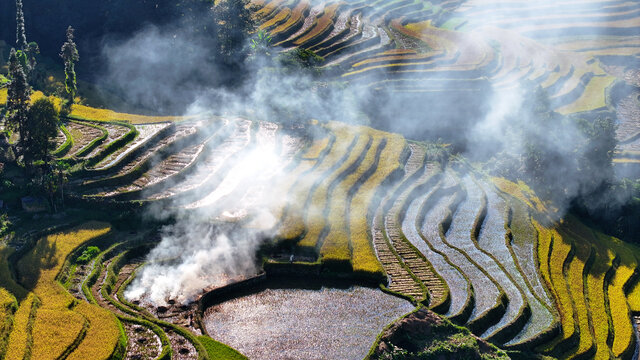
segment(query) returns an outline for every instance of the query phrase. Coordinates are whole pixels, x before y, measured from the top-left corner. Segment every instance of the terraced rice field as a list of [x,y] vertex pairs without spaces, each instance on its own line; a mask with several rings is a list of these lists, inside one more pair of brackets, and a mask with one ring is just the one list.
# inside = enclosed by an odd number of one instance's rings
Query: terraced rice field
[[[319,135],[313,139],[287,133],[276,124],[231,118],[183,122],[160,129],[105,169],[86,169],[68,188],[75,200],[115,207],[142,206],[169,206],[186,212],[209,210],[218,221],[230,221],[238,226],[273,231],[289,246],[274,248],[263,268],[269,273],[309,271],[319,277],[350,277],[369,284],[383,283],[385,291],[430,307],[498,345],[512,349],[535,349],[541,353],[568,359],[578,355],[606,359],[611,354],[624,359],[634,354],[636,343],[631,314],[638,312],[636,267],[640,253],[636,248],[599,234],[570,218],[556,224],[546,219],[540,203],[522,185],[487,177],[462,165],[451,166],[434,155],[439,146],[409,142],[400,136],[360,126],[313,122],[306,125]],[[37,281],[33,271],[20,271],[19,283],[31,291],[19,297],[7,346],[8,358],[21,357],[26,349],[37,355],[46,347],[60,354],[95,354],[99,358],[110,352],[104,347],[92,348],[95,334],[111,331],[110,351],[121,347],[127,355],[139,351],[151,357],[170,352],[179,358],[194,359],[205,352],[203,342],[197,338],[206,332],[252,356],[254,349],[241,335],[209,325],[202,329],[197,321],[198,307],[171,303],[164,308],[124,298],[124,291],[140,270],[146,252],[158,238],[147,234],[109,236],[102,253],[88,265],[69,267],[61,262],[92,236],[76,237],[65,248],[51,243],[72,237],[61,233],[47,236],[15,264],[20,269],[46,267]],[[411,303],[397,299],[404,305],[390,317],[380,318],[370,342],[385,323],[411,309]],[[151,178],[162,186],[135,184],[152,172],[171,171]],[[289,294],[275,297],[283,300],[303,293],[298,290],[277,290]],[[60,280],[66,287],[55,286],[55,273],[70,268]],[[376,290],[357,288],[374,296],[394,299]],[[184,155],[190,155],[174,169],[170,164]],[[358,348],[356,358],[367,352],[369,344]],[[41,333],[57,334],[55,344]],[[121,137],[115,137],[100,146],[106,148]],[[264,198],[265,189],[279,200]],[[3,287],[15,289],[15,285],[3,280]],[[64,318],[66,327],[55,327]],[[99,306],[106,311],[88,311]],[[178,176],[188,168],[189,176]],[[231,306],[222,313],[236,311]],[[107,328],[95,328],[97,322]],[[287,344],[284,338],[276,346]]]
[[[211,222],[253,230],[268,240],[256,268],[270,274],[344,280],[381,287],[385,291],[364,287],[307,289],[271,288],[216,304],[203,313],[198,301],[186,305],[167,297],[163,305],[124,297],[125,290],[144,269],[145,256],[161,236],[152,231],[133,234],[117,230],[105,223],[91,223],[40,233],[37,239],[0,247],[0,359],[63,358],[94,359],[120,358],[177,359],[240,358],[244,356],[214,339],[228,343],[249,357],[363,358],[385,324],[419,306],[426,306],[505,349],[534,352],[562,359],[631,359],[637,353],[640,306],[639,249],[598,232],[570,217],[554,222],[546,215],[544,205],[524,185],[486,176],[460,160],[450,164],[439,156],[448,146],[409,141],[401,135],[335,121],[322,122],[299,119],[304,131],[269,122],[228,116],[176,117],[149,117],[75,105],[58,137],[56,157],[77,165],[65,190],[71,203],[103,209],[178,213],[184,218],[206,215]],[[512,91],[524,82],[545,89],[553,109],[562,114],[618,116],[616,167],[634,168],[640,164],[639,72],[624,65],[639,59],[640,8],[637,3],[621,0],[514,2],[480,0],[431,2],[407,0],[347,1],[255,0],[260,28],[269,32],[280,49],[306,48],[325,58],[322,71],[331,79],[375,91],[390,90],[413,105],[431,98],[456,100],[438,106],[470,106],[494,91]],[[71,264],[80,250],[93,243],[100,244],[101,253],[86,265]],[[448,125],[447,110],[437,124]],[[6,101],[6,89],[0,89],[0,104]],[[18,256],[10,254],[25,244]]]

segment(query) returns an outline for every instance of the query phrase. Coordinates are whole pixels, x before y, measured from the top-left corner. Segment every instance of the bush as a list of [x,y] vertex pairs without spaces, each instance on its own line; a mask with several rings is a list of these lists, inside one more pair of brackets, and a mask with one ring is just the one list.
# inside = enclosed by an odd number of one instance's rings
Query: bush
[[89,247],[85,249],[81,255],[76,259],[76,263],[81,264],[85,264],[87,263],[97,255],[100,253],[100,249],[98,247],[94,246],[89,246]]
[[11,81],[5,77],[5,76],[0,74],[0,87],[4,87]]
[[280,55],[278,59],[281,65],[286,67],[301,68],[312,68],[320,65],[324,62],[324,58],[314,53],[313,51],[301,48],[298,48],[285,52]]

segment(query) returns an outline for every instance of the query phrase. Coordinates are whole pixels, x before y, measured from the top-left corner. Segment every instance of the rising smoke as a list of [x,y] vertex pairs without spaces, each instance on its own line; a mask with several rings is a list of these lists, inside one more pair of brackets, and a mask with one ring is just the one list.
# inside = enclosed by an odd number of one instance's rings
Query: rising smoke
[[[536,175],[549,189],[560,215],[568,208],[572,199],[593,190],[609,179],[610,168],[592,168],[589,173],[594,177],[585,179],[586,172],[574,170],[580,168],[579,160],[588,157],[587,138],[577,122],[552,116],[546,121],[540,121],[541,112],[536,110],[533,85],[515,83],[506,88],[497,87],[481,76],[485,87],[468,95],[464,91],[449,93],[402,94],[384,87],[370,87],[365,84],[385,81],[394,75],[380,72],[362,82],[349,83],[303,70],[295,71],[285,67],[272,56],[255,56],[244,64],[241,84],[231,87],[220,85],[216,79],[229,77],[222,73],[210,49],[211,39],[192,31],[189,24],[181,23],[160,28],[150,25],[124,41],[107,41],[103,53],[107,60],[109,71],[102,77],[106,87],[115,89],[133,104],[164,113],[183,111],[188,115],[210,113],[225,116],[243,116],[247,118],[286,124],[304,123],[311,119],[336,120],[373,126],[401,133],[416,140],[438,140],[453,144],[469,159],[483,163],[496,174],[514,178],[524,170],[523,159],[533,143],[539,145],[544,152],[553,156],[553,167],[542,167]],[[270,232],[245,230],[223,231],[210,223],[223,207],[237,208],[236,204],[225,197],[226,194],[196,194],[200,199],[226,200],[214,207],[206,206],[194,211],[177,206],[154,210],[149,216],[176,218],[176,224],[162,229],[162,242],[149,254],[148,263],[126,293],[131,298],[145,296],[155,303],[161,303],[170,298],[185,302],[192,301],[203,288],[212,284],[224,284],[230,277],[251,275],[256,272],[256,250]],[[234,184],[249,184],[267,169],[281,169],[287,161],[267,146],[255,148],[237,162],[244,164],[234,175]],[[287,199],[264,191],[263,198],[253,203],[254,207],[264,209]],[[545,66],[555,63],[553,56],[562,56],[548,50],[545,61],[532,66]],[[269,181],[278,181],[277,172],[263,182],[264,189],[270,189]],[[462,42],[457,50],[463,53],[474,44]],[[274,216],[264,210],[262,217],[274,222]],[[478,38],[473,30],[462,37]],[[433,81],[447,82],[442,75]],[[509,16],[500,8],[502,15],[498,20]],[[503,50],[503,56],[517,56]]]

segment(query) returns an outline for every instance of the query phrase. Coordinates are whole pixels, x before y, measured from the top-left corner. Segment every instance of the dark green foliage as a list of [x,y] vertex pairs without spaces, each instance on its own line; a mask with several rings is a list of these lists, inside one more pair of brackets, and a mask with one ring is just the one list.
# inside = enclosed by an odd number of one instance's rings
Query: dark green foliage
[[28,45],[27,43],[26,36],[24,21],[24,16],[23,9],[22,0],[16,0],[16,45],[19,50],[26,50]]
[[319,66],[324,62],[324,58],[314,53],[313,51],[301,48],[297,48],[292,50],[285,52],[280,55],[279,60],[282,65],[286,67],[303,68],[310,68],[314,67]]
[[[576,120],[582,133],[585,137],[585,141],[580,146],[579,152],[582,156],[578,159],[579,165],[579,170],[584,176],[593,175],[594,172],[598,172],[607,177],[601,180],[609,182],[613,174],[612,160],[617,143],[616,138],[616,126],[614,121],[610,118],[603,118],[599,117],[592,121],[581,119]],[[593,184],[592,185],[597,186],[600,184]]]
[[24,72],[29,75],[35,69],[36,61],[35,55],[39,53],[39,48],[37,43],[33,42],[28,43],[26,36],[24,16],[22,0],[16,0],[16,46],[19,58],[20,57]]
[[65,72],[65,86],[67,95],[68,105],[73,104],[77,90],[75,68],[75,64],[79,59],[79,55],[74,39],[74,30],[70,25],[66,32],[66,41],[61,48],[60,57],[64,60]]
[[5,77],[5,76],[0,74],[0,88],[1,88],[9,84],[10,80]]
[[7,125],[10,131],[17,131],[22,140],[24,137],[24,126],[27,121],[30,97],[30,90],[23,67],[20,63],[15,49],[11,49],[8,66],[9,70],[8,74],[11,81],[8,86],[7,96],[6,111]]
[[526,94],[523,106],[524,113],[529,114],[530,118],[521,129],[514,129],[513,132],[520,132],[521,138],[525,139],[522,163],[525,172],[518,177],[532,185],[538,195],[547,200],[551,200],[562,207],[573,201],[583,203],[585,207],[593,209],[600,207],[606,200],[603,191],[608,188],[613,178],[612,157],[616,145],[615,132],[615,122],[610,118],[603,116],[587,119],[559,115],[551,110],[548,97],[544,90],[539,86]]
[[260,29],[250,40],[250,46],[254,55],[259,55],[257,54],[269,56],[270,54],[269,50],[272,42],[272,38],[270,34],[266,31]]
[[100,249],[98,247],[94,246],[88,246],[83,252],[76,260],[76,263],[81,264],[85,264],[87,263],[96,256],[100,253]]
[[1,213],[0,216],[0,238],[10,232],[12,225],[13,225],[9,219],[7,214],[5,213]]
[[28,111],[28,115],[24,127],[21,142],[23,149],[25,165],[29,166],[33,161],[48,161],[50,157],[51,151],[55,145],[54,140],[58,132],[59,118],[59,114],[50,98],[41,98],[34,102]]

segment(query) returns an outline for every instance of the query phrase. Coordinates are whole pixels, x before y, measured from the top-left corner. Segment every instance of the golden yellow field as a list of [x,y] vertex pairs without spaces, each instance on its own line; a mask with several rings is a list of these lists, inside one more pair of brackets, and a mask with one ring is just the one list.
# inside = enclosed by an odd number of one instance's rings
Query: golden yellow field
[[[29,332],[34,340],[31,349],[32,355],[39,359],[57,358],[86,330],[86,335],[77,348],[71,352],[69,358],[78,359],[108,359],[115,348],[120,334],[116,317],[108,311],[97,306],[75,300],[57,281],[56,278],[68,255],[79,246],[91,239],[107,234],[111,229],[109,224],[100,222],[88,222],[68,230],[53,234],[39,240],[34,248],[18,261],[18,268],[22,277],[21,281],[31,292],[27,299],[22,302],[16,316],[16,326],[11,335],[8,354],[9,359],[21,357]],[[35,314],[33,328],[29,329],[27,325],[32,302],[37,296],[41,303]]]

